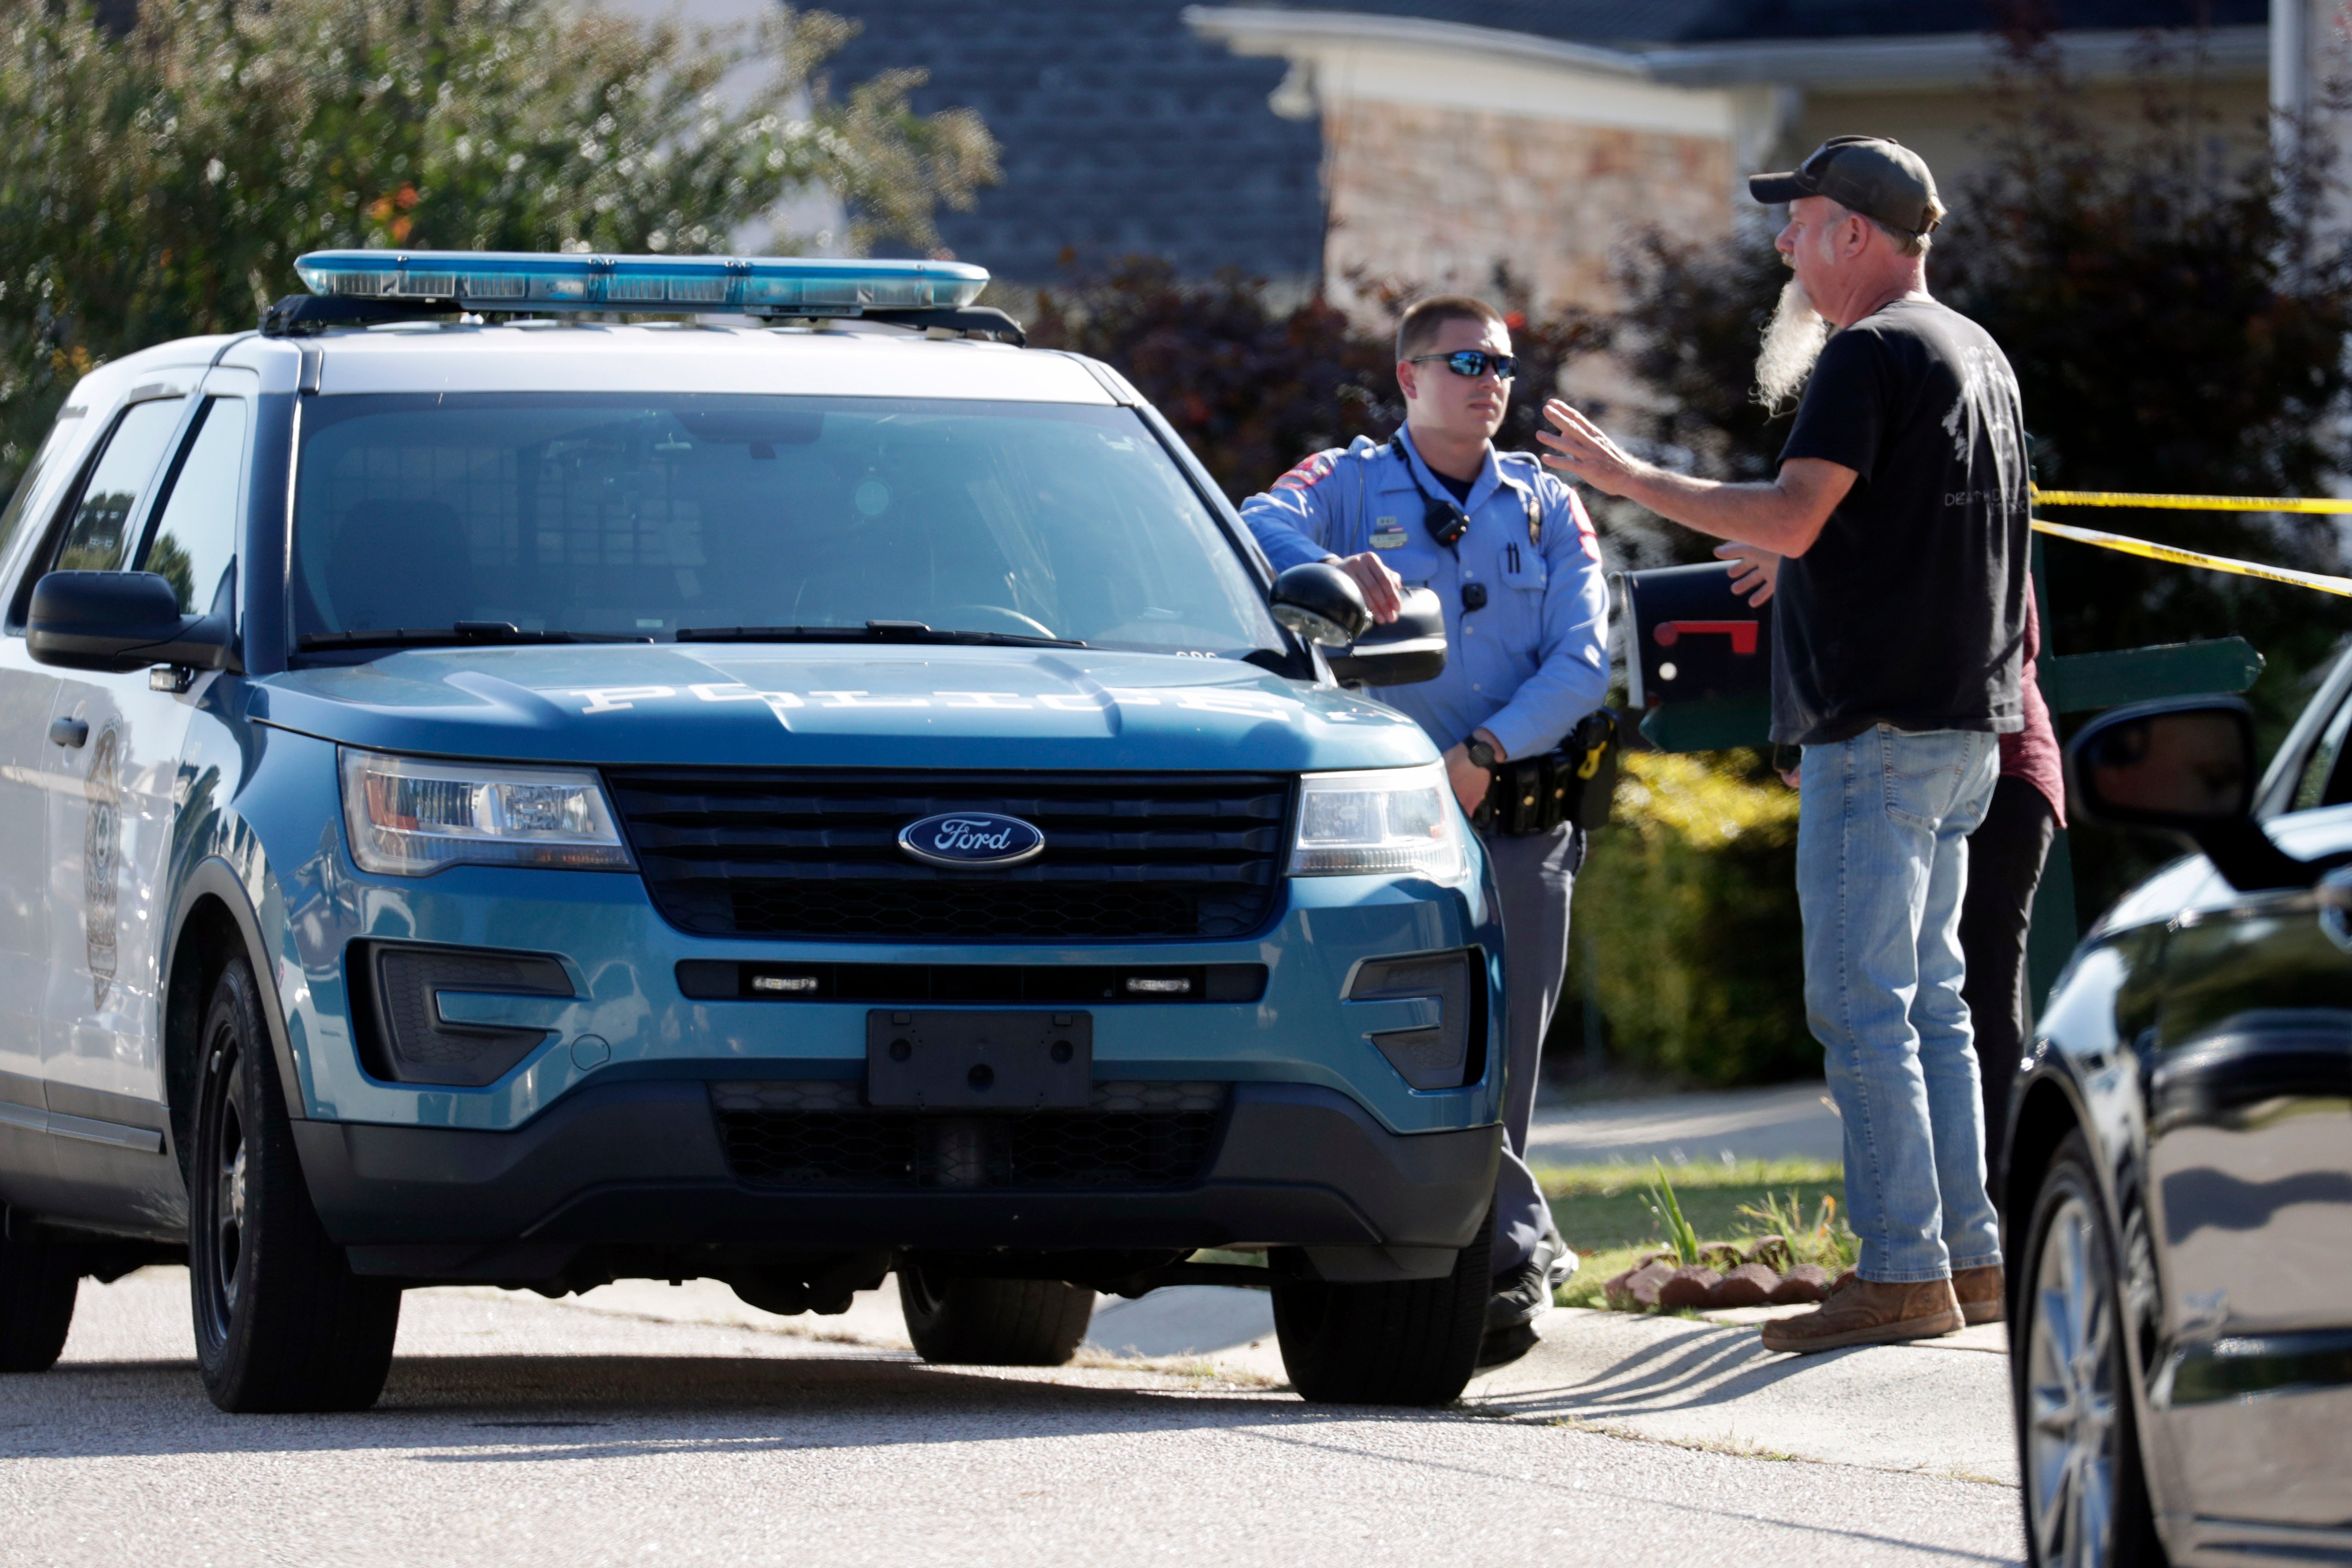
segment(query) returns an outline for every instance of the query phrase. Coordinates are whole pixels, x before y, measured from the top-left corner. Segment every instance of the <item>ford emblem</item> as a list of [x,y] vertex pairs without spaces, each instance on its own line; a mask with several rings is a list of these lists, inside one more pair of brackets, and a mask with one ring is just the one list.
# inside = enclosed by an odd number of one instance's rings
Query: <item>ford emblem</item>
[[1021,818],[1000,814],[972,811],[934,815],[909,824],[899,831],[897,843],[908,856],[929,864],[954,868],[1004,868],[1025,863],[1043,853],[1045,837],[1038,827]]

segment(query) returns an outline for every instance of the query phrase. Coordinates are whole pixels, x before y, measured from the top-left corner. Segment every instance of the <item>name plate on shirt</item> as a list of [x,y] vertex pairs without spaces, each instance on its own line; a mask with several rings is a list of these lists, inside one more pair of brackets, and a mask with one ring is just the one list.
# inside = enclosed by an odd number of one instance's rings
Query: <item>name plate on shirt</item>
[[1392,550],[1402,548],[1406,542],[1406,532],[1399,521],[1391,517],[1381,517],[1376,520],[1376,526],[1370,537],[1371,547],[1376,550]]

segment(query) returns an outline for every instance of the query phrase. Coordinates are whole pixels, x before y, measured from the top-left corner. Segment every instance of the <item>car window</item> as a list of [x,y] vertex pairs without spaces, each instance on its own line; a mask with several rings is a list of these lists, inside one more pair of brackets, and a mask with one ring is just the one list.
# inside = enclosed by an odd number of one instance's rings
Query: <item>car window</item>
[[2344,750],[2347,733],[2352,731],[2352,697],[2348,697],[2336,707],[2305,761],[2287,810],[2297,811],[2343,804],[2352,799],[2352,766],[2347,766]]
[[0,556],[4,558],[48,468],[84,416],[84,410],[70,407],[60,414],[25,469],[4,513],[0,513]]
[[1283,646],[1258,588],[1209,509],[1131,408],[919,399],[548,394],[327,396],[305,406],[294,533],[297,634],[331,634],[494,621],[530,630],[670,639],[680,627],[863,627],[869,620],[918,621],[937,629],[1067,638],[1101,646],[1233,655]]
[[247,404],[238,398],[212,398],[198,416],[200,423],[179,465],[140,568],[170,580],[183,614],[208,613],[235,555],[242,514],[241,483],[247,429]]
[[155,477],[167,443],[184,408],[184,398],[166,398],[134,404],[118,420],[76,506],[51,566],[55,570],[120,570],[131,542],[124,536],[129,519]]

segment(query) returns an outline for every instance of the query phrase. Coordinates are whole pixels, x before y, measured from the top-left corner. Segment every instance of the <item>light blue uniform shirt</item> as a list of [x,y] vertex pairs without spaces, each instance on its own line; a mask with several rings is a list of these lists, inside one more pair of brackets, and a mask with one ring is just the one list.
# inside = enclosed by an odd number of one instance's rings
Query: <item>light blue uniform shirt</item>
[[[1465,741],[1480,726],[1488,730],[1513,760],[1549,751],[1604,699],[1608,679],[1606,589],[1597,541],[1579,499],[1531,455],[1488,452],[1465,504],[1470,527],[1450,551],[1426,532],[1424,495],[1453,499],[1412,448],[1409,435],[1399,447],[1360,436],[1352,446],[1316,454],[1242,506],[1242,516],[1277,572],[1298,563],[1372,551],[1408,584],[1433,588],[1443,606],[1448,647],[1447,668],[1436,680],[1373,690],[1378,699],[1415,720],[1442,750]],[[1469,582],[1487,585],[1486,607],[1465,614],[1461,588]],[[1541,516],[1540,542],[1531,542],[1528,500],[1531,495]]]

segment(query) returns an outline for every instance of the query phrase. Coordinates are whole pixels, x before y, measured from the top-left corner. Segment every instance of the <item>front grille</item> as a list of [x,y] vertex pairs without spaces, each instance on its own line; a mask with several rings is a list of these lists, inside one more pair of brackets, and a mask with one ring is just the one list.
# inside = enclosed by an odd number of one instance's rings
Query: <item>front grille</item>
[[[841,773],[628,769],[605,775],[656,905],[673,926],[696,934],[834,939],[1094,941],[1247,936],[1272,913],[1293,784],[1278,775]],[[922,817],[958,810],[1005,813],[1032,822],[1045,837],[1044,854],[1026,864],[1001,870],[942,868],[915,862],[896,846],[899,829]]]
[[1220,1083],[1097,1083],[1087,1109],[982,1116],[946,1116],[869,1109],[854,1081],[714,1082],[710,1094],[728,1162],[739,1181],[769,1189],[1130,1191],[1180,1188],[1199,1181],[1214,1153],[1226,1089]]

